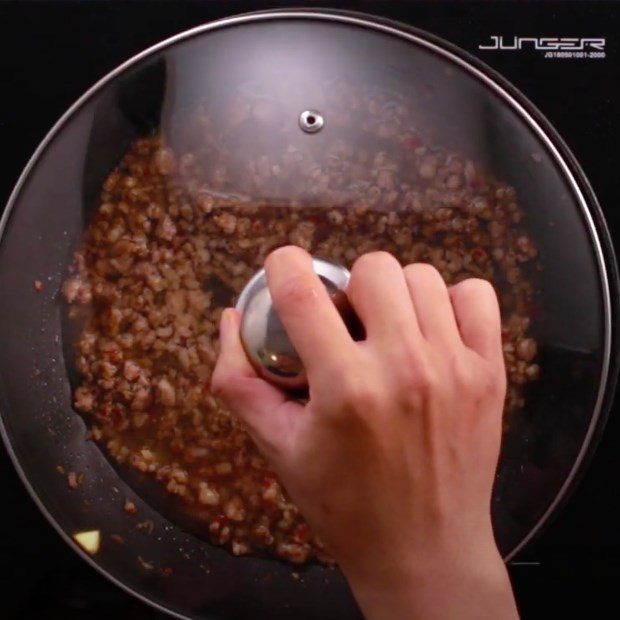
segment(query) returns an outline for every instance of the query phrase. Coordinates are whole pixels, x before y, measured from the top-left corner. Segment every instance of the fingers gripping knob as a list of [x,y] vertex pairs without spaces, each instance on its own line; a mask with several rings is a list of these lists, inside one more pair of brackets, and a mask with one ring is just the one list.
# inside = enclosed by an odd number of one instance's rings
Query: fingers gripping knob
[[[265,269],[261,269],[248,282],[241,293],[235,307],[241,314],[241,322],[240,331],[242,344],[248,358],[261,377],[285,389],[301,389],[307,386],[307,379],[303,363],[289,339],[277,314],[268,287]],[[353,314],[345,293],[350,277],[349,271],[344,267],[326,260],[313,258],[314,270],[326,287],[332,300],[345,320],[349,321]]]

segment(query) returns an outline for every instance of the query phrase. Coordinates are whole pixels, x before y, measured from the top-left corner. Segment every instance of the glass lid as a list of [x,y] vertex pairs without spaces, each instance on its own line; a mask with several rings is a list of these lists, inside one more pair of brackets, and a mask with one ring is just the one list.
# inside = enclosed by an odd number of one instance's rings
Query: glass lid
[[342,15],[290,12],[229,20],[184,34],[141,55],[110,75],[70,110],[40,148],[13,195],[0,249],[0,336],[5,346],[0,361],[0,406],[7,443],[28,486],[55,526],[112,579],[150,602],[187,617],[358,617],[343,578],[239,423],[210,393],[209,382],[218,349],[217,324],[222,308],[232,305],[271,249],[289,243],[348,268],[362,253],[385,249],[404,263],[431,262],[449,283],[480,276],[494,283],[502,305],[504,349],[509,381],[502,454],[493,497],[494,528],[503,554],[511,557],[543,523],[566,494],[597,429],[608,384],[611,338],[610,255],[599,211],[555,139],[537,115],[486,74],[433,38]]

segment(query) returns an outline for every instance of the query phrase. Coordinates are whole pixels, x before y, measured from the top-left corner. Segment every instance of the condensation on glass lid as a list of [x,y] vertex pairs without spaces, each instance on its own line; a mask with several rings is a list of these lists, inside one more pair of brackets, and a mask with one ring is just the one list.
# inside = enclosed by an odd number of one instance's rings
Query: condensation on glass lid
[[[472,159],[433,141],[433,132],[410,111],[416,108],[404,95],[353,84],[329,84],[322,96],[330,100],[329,110],[348,109],[346,118],[331,113],[321,133],[301,132],[294,116],[284,124],[274,101],[235,89],[228,105],[200,103],[175,120],[176,140],[154,135],[133,141],[121,162],[104,181],[98,211],[86,230],[83,248],[63,289],[68,300],[88,309],[79,339],[79,382],[74,391],[76,407],[90,417],[93,437],[102,443],[114,459],[153,476],[177,500],[181,511],[193,515],[204,536],[240,555],[265,550],[297,563],[315,557],[330,560],[239,422],[210,393],[208,385],[218,351],[217,326],[222,309],[232,304],[271,250],[286,244],[298,245],[316,256],[349,268],[358,256],[373,250],[387,250],[404,264],[423,260],[434,265],[449,284],[468,277],[484,277],[496,285],[504,311],[504,349],[509,381],[507,411],[515,415],[523,403],[523,385],[538,378],[537,345],[530,332],[537,249],[526,231],[516,191]],[[281,503],[288,516],[284,520],[256,503],[267,485],[271,502]],[[222,511],[231,522],[220,524]]]

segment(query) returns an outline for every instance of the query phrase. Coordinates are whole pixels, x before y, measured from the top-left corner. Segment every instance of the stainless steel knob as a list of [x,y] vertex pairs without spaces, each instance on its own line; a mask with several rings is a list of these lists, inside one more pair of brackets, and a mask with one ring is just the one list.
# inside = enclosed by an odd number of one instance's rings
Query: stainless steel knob
[[[236,304],[236,308],[241,314],[241,339],[248,358],[259,374],[264,378],[277,385],[286,389],[301,389],[307,386],[306,374],[302,362],[289,339],[275,310],[268,287],[265,270],[261,269],[252,277],[243,290]],[[325,285],[334,303],[348,325],[354,315],[345,293],[350,277],[349,271],[340,265],[321,259],[313,258],[314,270]]]

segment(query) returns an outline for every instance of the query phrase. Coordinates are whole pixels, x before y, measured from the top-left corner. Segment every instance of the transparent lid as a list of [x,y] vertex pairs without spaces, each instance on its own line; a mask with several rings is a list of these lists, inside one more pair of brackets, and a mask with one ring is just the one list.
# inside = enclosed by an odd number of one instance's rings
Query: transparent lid
[[[509,384],[503,448],[492,505],[500,550],[510,556],[538,528],[568,488],[597,423],[607,379],[610,338],[610,296],[603,254],[592,214],[569,166],[527,111],[493,81],[429,39],[338,16],[301,16],[291,13],[275,18],[264,15],[198,30],[139,57],[91,92],[69,115],[46,142],[14,198],[0,249],[0,322],[6,354],[0,358],[3,422],[20,470],[52,520],[69,536],[85,531],[100,531],[103,542],[90,557],[101,569],[139,595],[182,615],[201,617],[268,617],[287,609],[292,617],[357,617],[340,573],[324,567],[325,553],[235,419],[210,396],[209,380],[217,351],[217,319],[276,246],[291,243],[347,267],[362,253],[381,248],[395,254],[403,264],[424,260],[436,266],[449,284],[471,276],[489,279],[500,293]],[[60,464],[63,472],[85,475],[75,486],[55,472]],[[311,562],[293,569],[273,558]],[[255,530],[262,522],[269,532],[262,538]]]

